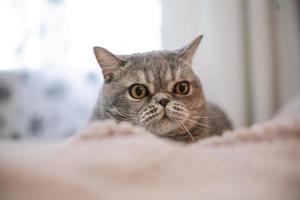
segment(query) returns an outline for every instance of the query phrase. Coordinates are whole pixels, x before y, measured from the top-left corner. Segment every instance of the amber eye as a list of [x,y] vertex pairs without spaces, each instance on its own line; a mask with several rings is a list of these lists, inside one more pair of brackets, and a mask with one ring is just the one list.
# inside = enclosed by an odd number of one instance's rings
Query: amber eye
[[178,82],[174,87],[174,93],[181,95],[187,95],[189,93],[190,87],[189,83],[186,81],[180,81],[182,82]]
[[148,91],[146,87],[147,86],[145,86],[141,84],[133,84],[133,85],[129,87],[129,93],[133,98],[137,99],[141,99],[145,97],[148,93]]

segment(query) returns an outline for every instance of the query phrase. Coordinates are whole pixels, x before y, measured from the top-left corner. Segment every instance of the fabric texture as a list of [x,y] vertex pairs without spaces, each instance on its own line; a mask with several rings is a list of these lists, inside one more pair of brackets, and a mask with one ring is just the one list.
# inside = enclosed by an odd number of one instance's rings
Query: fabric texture
[[246,199],[299,200],[300,193],[300,117],[294,117],[289,119],[278,119],[248,128],[231,131],[220,137],[212,137],[190,145],[181,144],[161,139],[126,123],[116,124],[110,121],[95,123],[91,124],[76,137],[64,143],[16,153],[1,152],[0,161],[0,171],[1,199],[68,199],[72,200],[79,199],[187,199]]

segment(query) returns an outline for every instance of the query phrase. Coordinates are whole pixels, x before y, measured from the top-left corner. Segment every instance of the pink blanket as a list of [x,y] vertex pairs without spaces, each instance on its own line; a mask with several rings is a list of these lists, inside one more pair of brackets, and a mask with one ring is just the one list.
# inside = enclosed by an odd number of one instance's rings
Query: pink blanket
[[300,117],[295,117],[290,119],[272,121],[246,129],[242,129],[229,132],[221,137],[214,137],[189,145],[185,145],[168,141],[154,137],[140,129],[132,127],[126,124],[116,125],[110,122],[106,122],[92,125],[80,135],[80,139],[76,138],[63,144],[25,151],[19,153],[1,152],[0,161],[0,199],[22,200],[27,199],[33,200],[62,199],[66,200],[89,199],[100,199],[111,200],[115,199],[174,200],[191,199],[254,200],[264,200],[268,199],[277,200],[300,200]]

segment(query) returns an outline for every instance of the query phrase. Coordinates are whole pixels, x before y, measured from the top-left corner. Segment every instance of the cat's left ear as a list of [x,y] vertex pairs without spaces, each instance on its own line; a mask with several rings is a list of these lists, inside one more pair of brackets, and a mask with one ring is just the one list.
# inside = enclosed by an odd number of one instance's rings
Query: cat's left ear
[[203,35],[199,35],[201,36],[196,37],[193,41],[186,46],[179,50],[179,53],[180,57],[186,60],[191,63],[192,63],[192,60],[195,53],[203,37]]
[[94,47],[93,49],[97,60],[102,70],[102,73],[104,77],[105,81],[109,82],[110,81],[114,78],[121,73],[121,69],[124,64],[125,64],[125,60],[116,55],[115,55],[106,49],[101,47]]

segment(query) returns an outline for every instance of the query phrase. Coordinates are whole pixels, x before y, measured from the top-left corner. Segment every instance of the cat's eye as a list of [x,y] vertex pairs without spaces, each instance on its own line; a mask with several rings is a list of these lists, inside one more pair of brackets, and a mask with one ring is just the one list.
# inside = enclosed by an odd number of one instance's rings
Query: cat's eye
[[146,87],[147,86],[145,86],[141,84],[133,84],[133,85],[129,87],[129,93],[133,98],[137,99],[141,99],[148,95],[148,91]]
[[186,95],[188,94],[190,90],[190,86],[188,82],[186,81],[180,81],[182,82],[178,82],[174,87],[174,93],[181,95]]

